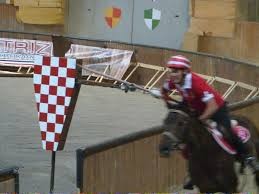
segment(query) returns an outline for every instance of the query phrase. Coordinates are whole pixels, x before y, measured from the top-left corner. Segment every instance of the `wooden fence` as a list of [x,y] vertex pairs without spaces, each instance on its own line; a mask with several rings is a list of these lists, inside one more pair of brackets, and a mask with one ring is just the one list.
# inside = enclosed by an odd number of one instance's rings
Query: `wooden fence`
[[18,168],[16,167],[12,167],[8,168],[0,169],[0,193],[19,193],[19,177]]
[[118,138],[82,149],[77,150],[77,185],[81,192],[98,192],[102,191],[117,192],[157,192],[175,190],[183,181],[186,174],[186,166],[185,162],[179,154],[175,153],[168,159],[159,157],[158,146],[160,135],[163,129],[160,127],[155,127],[150,129],[145,130],[122,137]]

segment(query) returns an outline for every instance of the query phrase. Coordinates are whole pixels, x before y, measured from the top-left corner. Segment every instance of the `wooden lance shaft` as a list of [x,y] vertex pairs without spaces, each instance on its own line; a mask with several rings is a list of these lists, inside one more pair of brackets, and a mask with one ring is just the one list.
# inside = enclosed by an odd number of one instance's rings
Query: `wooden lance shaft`
[[149,90],[144,88],[136,84],[132,83],[119,79],[113,77],[109,75],[99,72],[95,70],[93,70],[89,68],[82,66],[84,65],[77,64],[78,67],[79,65],[79,67],[92,73],[94,73],[98,75],[100,75],[107,78],[117,81],[126,85],[130,85],[138,89],[149,93],[151,91]]

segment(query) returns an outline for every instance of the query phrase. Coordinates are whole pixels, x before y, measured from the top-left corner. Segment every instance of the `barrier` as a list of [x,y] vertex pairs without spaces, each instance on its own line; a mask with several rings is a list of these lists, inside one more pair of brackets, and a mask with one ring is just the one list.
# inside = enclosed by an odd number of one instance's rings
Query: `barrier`
[[174,154],[169,159],[159,158],[158,145],[161,131],[164,130],[160,127],[155,127],[150,129],[138,132],[119,138],[118,138],[82,149],[77,149],[77,185],[81,192],[85,192],[89,191],[94,192],[100,191],[121,192],[145,192],[150,191],[154,192],[175,190],[177,186],[181,184],[186,174],[185,169],[186,165],[185,163],[179,154]]
[[0,193],[19,193],[19,178],[18,167],[10,167],[8,168],[0,169]]

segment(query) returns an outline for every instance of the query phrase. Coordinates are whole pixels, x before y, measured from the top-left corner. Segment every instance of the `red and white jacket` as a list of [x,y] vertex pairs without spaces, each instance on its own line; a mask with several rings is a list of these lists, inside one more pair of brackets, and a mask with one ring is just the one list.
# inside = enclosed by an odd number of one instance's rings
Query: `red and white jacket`
[[166,80],[162,88],[162,93],[164,94],[171,90],[176,89],[181,95],[186,103],[200,114],[202,114],[206,107],[206,102],[213,98],[214,98],[218,106],[220,107],[224,105],[224,100],[218,92],[209,85],[207,83],[204,79],[196,74],[191,72],[186,75],[185,78],[183,86],[181,86],[178,84],[173,83],[173,80]]

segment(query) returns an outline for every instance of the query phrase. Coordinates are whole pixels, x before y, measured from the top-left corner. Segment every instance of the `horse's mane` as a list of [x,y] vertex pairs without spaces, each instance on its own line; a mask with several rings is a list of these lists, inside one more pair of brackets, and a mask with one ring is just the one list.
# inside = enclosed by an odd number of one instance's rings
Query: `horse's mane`
[[[198,119],[197,114],[196,114],[188,109],[188,108],[183,106],[179,106],[179,107],[176,106],[169,110],[175,113],[179,113],[182,112],[186,114],[187,116],[187,118],[183,118],[187,121],[186,130],[185,135],[184,133],[185,138],[184,143],[190,144],[191,146],[196,148],[199,149],[213,149],[213,147],[217,147],[216,149],[218,149],[218,147],[214,141],[213,138],[206,128],[204,124]],[[170,118],[171,121],[174,119]]]
[[199,121],[197,117],[190,117],[188,125],[189,129],[188,130],[189,135],[187,139],[190,143],[195,144],[199,147],[201,147],[201,148],[205,146],[208,147],[211,143],[212,142],[214,143],[210,134],[206,128],[204,124],[203,125],[201,121]]

